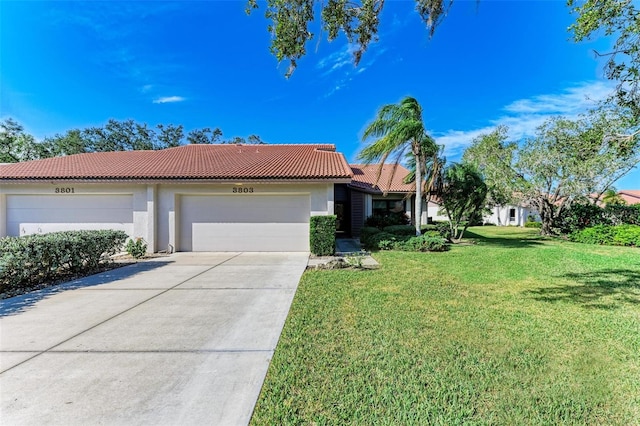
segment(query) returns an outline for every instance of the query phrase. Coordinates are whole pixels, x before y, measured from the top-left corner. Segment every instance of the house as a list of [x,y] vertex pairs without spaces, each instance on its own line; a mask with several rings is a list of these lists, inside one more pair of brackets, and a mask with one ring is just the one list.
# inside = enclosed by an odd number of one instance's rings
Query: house
[[87,153],[0,166],[0,237],[83,229],[116,229],[125,231],[130,237],[143,237],[150,251],[309,251],[309,218],[313,215],[334,214],[334,185],[350,185],[353,172],[341,153],[336,152],[334,144],[310,145],[188,145],[157,151],[138,151]]
[[541,221],[537,210],[527,204],[517,205],[495,206],[491,209],[492,213],[483,217],[483,222],[486,224],[492,224],[500,226],[524,226],[530,217],[534,221]]
[[618,195],[624,200],[627,205],[631,205],[640,204],[640,190],[619,190]]
[[336,185],[334,206],[337,219],[337,228],[338,236],[347,236],[358,237],[367,217],[374,215],[386,215],[390,213],[404,213],[410,218],[412,214],[412,201],[413,185],[402,182],[409,171],[401,165],[384,164],[381,170],[378,164],[365,165],[359,164],[351,164],[352,178],[349,183]]

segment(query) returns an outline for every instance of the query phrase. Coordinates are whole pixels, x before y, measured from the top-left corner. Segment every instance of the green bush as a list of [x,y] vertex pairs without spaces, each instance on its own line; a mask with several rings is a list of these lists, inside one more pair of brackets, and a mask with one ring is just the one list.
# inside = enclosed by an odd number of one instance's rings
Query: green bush
[[630,246],[640,247],[640,226],[636,225],[619,225],[615,226],[607,225],[598,225],[593,227],[573,232],[569,237],[569,240],[576,242],[592,244]]
[[312,216],[310,219],[310,249],[313,254],[319,256],[328,256],[335,253],[336,215],[326,215],[324,216]]
[[535,228],[539,229],[542,227],[542,223],[541,222],[533,221],[526,221],[524,225],[525,228]]
[[445,251],[449,249],[449,244],[437,233],[429,233],[419,236],[414,236],[405,241],[399,241],[394,244],[393,248],[397,250],[408,251],[417,251],[421,252],[434,251]]
[[436,228],[441,237],[448,241],[451,241],[452,235],[452,233],[449,222],[439,222],[437,223],[436,224]]
[[640,225],[640,204],[630,206],[626,205],[609,205],[604,208],[604,216],[610,220],[612,224],[617,225],[623,224]]
[[416,228],[411,225],[390,225],[392,226],[387,226],[383,228],[383,231],[386,232],[396,235],[406,235],[415,236],[416,230],[414,229]]
[[146,253],[147,249],[147,245],[142,238],[138,238],[134,239],[130,239],[126,245],[126,250],[128,254],[132,256],[133,258],[138,259],[144,257]]
[[8,237],[0,239],[0,292],[4,293],[58,280],[69,274],[88,273],[97,270],[101,263],[109,262],[109,256],[120,250],[128,236],[122,231],[106,230],[67,231],[32,235],[21,237]]
[[394,243],[400,239],[407,238],[409,237],[405,236],[400,236],[386,232],[382,231],[371,235],[363,242],[361,238],[361,242],[367,250],[389,250],[393,247],[393,243]]
[[438,230],[438,226],[437,225],[432,223],[432,224],[421,225],[421,232],[424,233],[428,231],[436,231]]
[[365,226],[370,227],[374,227],[382,229],[388,226],[397,225],[406,225],[410,223],[410,220],[405,213],[399,212],[401,213],[392,213],[388,215],[383,216],[379,215],[375,215],[368,217],[365,221]]

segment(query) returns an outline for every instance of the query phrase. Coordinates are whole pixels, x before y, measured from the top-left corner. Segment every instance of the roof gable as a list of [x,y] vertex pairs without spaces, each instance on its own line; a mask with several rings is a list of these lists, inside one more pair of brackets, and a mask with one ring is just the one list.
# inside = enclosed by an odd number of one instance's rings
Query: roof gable
[[0,167],[0,180],[51,179],[84,179],[88,180],[149,179],[189,179],[224,180],[247,179],[303,180],[320,179],[347,179],[351,177],[351,171],[343,155],[335,151],[335,146],[328,144],[300,144],[296,145],[189,145],[155,151],[134,151],[87,153],[5,165]]

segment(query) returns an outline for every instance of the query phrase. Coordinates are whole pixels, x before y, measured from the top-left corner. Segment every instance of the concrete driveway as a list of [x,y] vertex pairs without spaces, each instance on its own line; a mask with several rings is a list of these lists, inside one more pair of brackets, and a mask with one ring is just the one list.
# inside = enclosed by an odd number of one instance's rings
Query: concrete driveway
[[178,425],[243,425],[248,423],[308,256],[302,253],[178,253],[171,256],[133,265],[65,284],[60,287],[2,301],[0,308],[0,423],[8,425],[115,425],[119,424]]

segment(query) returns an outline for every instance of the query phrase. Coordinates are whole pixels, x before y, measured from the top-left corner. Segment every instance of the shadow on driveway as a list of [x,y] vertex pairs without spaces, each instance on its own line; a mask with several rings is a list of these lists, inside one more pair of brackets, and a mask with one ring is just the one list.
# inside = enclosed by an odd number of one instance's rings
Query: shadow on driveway
[[0,302],[0,317],[4,316],[13,315],[23,312],[36,303],[50,296],[64,291],[85,288],[126,279],[134,275],[142,272],[149,271],[168,264],[171,261],[156,261],[152,262],[141,262],[113,269],[85,277],[54,285],[50,287],[5,299]]

